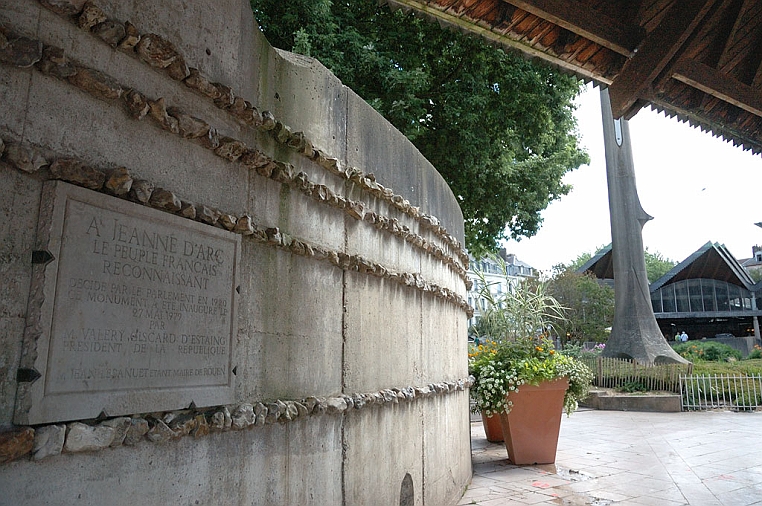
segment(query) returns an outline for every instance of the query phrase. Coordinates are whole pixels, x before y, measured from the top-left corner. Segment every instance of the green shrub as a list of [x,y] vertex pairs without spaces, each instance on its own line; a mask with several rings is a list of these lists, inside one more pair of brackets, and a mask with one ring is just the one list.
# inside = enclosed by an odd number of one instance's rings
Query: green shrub
[[635,380],[634,381],[630,381],[617,388],[618,391],[624,393],[646,392],[650,390],[646,385],[639,381]]
[[759,345],[755,345],[753,349],[749,355],[748,355],[747,359],[762,359],[762,349]]
[[727,374],[733,375],[734,374],[743,375],[762,374],[762,359],[751,359],[731,362],[697,362],[693,364],[693,374],[698,375]]
[[673,347],[675,351],[683,357],[693,362],[702,361],[721,362],[719,361],[741,360],[741,353],[733,348],[727,345],[715,342],[695,341],[693,342],[687,342],[678,344]]

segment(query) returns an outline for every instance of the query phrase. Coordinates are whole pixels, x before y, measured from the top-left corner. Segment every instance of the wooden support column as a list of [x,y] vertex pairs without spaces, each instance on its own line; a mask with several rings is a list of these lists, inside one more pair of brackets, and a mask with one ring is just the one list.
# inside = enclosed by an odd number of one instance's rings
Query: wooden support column
[[657,363],[688,363],[674,351],[661,333],[653,313],[645,264],[642,236],[642,227],[651,217],[642,209],[637,192],[630,140],[628,120],[614,120],[608,90],[601,90],[601,99],[612,239],[612,252],[615,288],[615,314],[611,335],[602,354],[608,357],[635,359],[638,363],[651,365]]

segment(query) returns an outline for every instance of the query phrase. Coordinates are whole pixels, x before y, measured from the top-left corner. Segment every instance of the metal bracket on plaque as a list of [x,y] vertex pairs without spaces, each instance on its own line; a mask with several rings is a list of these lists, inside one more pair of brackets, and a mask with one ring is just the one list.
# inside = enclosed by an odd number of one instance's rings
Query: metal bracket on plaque
[[42,376],[40,372],[33,368],[21,368],[17,370],[17,382],[21,383],[24,382],[28,383],[32,383],[38,379]]
[[623,138],[621,122],[621,117],[620,119],[616,119],[614,120],[614,124],[616,144],[620,147],[621,147],[623,142]]

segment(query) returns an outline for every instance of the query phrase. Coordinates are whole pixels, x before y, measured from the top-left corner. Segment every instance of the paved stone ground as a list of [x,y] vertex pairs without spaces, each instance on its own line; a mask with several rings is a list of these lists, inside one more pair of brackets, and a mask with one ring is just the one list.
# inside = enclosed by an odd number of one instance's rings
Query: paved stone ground
[[471,422],[474,479],[458,505],[505,506],[538,505],[584,506],[620,506],[735,506],[762,505],[762,413],[706,412],[656,413],[581,410],[569,417],[563,417],[555,466],[515,466],[510,464],[504,446],[487,442],[480,420]]

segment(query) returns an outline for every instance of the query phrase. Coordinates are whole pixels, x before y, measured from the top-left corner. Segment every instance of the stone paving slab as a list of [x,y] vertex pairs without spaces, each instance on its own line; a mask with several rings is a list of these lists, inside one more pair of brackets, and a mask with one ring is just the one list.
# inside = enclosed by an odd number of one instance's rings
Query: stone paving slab
[[481,421],[471,420],[473,480],[458,505],[503,506],[611,506],[762,506],[762,413],[708,412],[657,413],[581,410],[569,417],[563,417],[555,465],[515,466],[510,463],[504,446],[486,441]]

